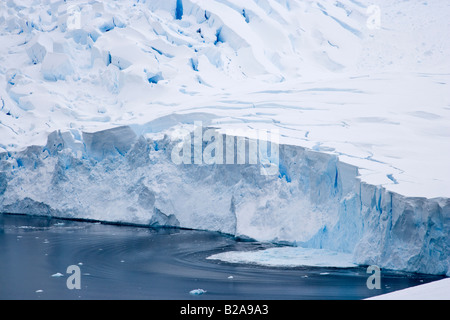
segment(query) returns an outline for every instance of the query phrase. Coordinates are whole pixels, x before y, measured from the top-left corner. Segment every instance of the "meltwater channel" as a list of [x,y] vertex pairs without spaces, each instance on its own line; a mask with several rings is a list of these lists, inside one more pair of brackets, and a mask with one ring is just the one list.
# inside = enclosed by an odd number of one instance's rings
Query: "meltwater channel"
[[[343,299],[361,299],[425,283],[442,277],[382,270],[381,279],[381,289],[369,290],[365,284],[369,275],[364,267],[344,268],[300,267],[271,267],[249,264],[229,263],[208,259],[211,255],[228,251],[244,251],[266,249],[275,245],[260,242],[244,241],[216,232],[161,228],[156,229],[133,226],[116,225],[33,216],[0,214],[0,300],[29,299],[95,299],[206,300],[227,299],[240,300],[253,299],[258,300]],[[72,265],[77,265],[80,270],[80,289],[68,289],[66,282],[71,275],[66,269]],[[198,289],[205,290],[202,295],[193,295],[191,291]]]

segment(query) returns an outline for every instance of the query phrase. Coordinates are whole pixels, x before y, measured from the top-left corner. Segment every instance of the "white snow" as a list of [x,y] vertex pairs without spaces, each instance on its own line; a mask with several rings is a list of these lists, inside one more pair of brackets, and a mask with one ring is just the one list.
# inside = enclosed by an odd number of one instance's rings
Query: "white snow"
[[401,290],[396,291],[386,294],[380,295],[366,299],[369,300],[450,300],[450,278],[445,278],[445,279],[432,282]]
[[301,266],[324,267],[349,268],[358,266],[353,262],[353,258],[352,254],[336,252],[324,249],[319,249],[295,247],[279,247],[262,250],[252,251],[231,251],[212,255],[207,258],[208,259],[225,261],[231,263],[244,263],[275,267],[296,267]]
[[[312,1],[288,0],[259,1],[215,0],[183,0],[182,11],[175,1],[119,1],[109,2],[12,0],[0,3],[0,211],[4,211],[205,229],[266,241],[284,241],[298,245],[352,254],[354,264],[377,264],[384,268],[450,275],[449,233],[450,195],[450,44],[448,40],[450,3],[443,1],[421,1],[379,0],[380,25],[370,26],[375,19],[367,12],[372,0]],[[171,163],[169,153],[179,141],[177,135],[196,121],[236,136],[252,136],[256,130],[278,130],[280,137],[279,176],[263,177],[255,167],[218,165],[187,166]]]

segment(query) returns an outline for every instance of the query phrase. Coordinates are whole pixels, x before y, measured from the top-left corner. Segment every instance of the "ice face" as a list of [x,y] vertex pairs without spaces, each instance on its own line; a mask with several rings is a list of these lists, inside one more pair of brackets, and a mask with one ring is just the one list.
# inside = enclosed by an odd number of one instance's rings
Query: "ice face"
[[[261,175],[260,164],[242,164],[174,163],[171,158],[173,149],[181,139],[174,133],[180,130],[176,125],[161,132],[161,138],[151,138],[145,131],[138,135],[129,127],[120,127],[94,133],[77,135],[60,132],[53,132],[44,147],[30,147],[21,152],[1,154],[1,212],[7,212],[72,217],[160,226],[182,227],[218,231],[241,237],[253,238],[261,241],[286,242],[309,248],[325,249],[352,255],[352,263],[365,265],[372,264],[391,269],[440,274],[449,273],[448,218],[450,211],[450,200],[443,198],[430,199],[406,197],[360,181],[357,168],[341,162],[335,156],[290,145],[279,145],[279,175]],[[201,147],[207,149],[208,142]]]

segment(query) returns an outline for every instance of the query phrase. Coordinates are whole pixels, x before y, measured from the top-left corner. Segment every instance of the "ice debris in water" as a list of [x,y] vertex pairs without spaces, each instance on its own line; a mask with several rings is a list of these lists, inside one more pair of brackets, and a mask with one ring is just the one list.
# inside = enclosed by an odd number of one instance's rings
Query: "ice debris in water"
[[63,277],[63,274],[62,274],[58,272],[58,273],[53,274],[52,277]]
[[198,288],[200,289],[195,289],[190,291],[189,294],[194,295],[201,295],[206,293],[207,291],[203,289],[202,289]]

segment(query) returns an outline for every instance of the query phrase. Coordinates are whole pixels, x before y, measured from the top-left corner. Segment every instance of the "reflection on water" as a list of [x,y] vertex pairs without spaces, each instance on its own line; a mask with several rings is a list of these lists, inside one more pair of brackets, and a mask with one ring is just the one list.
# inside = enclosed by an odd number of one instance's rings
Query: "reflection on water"
[[[367,275],[365,268],[350,268],[346,269],[301,267],[291,268],[272,268],[254,265],[232,264],[206,259],[211,255],[226,251],[266,249],[272,245],[255,242],[242,242],[228,236],[213,232],[172,229],[155,229],[34,217],[0,214],[0,299],[285,299],[360,299],[432,281],[442,277],[382,271],[382,290],[369,290],[366,285]],[[68,290],[66,282],[71,275],[66,272],[70,265],[77,265],[80,269],[81,289]],[[188,294],[196,288],[207,291],[201,295]]]

